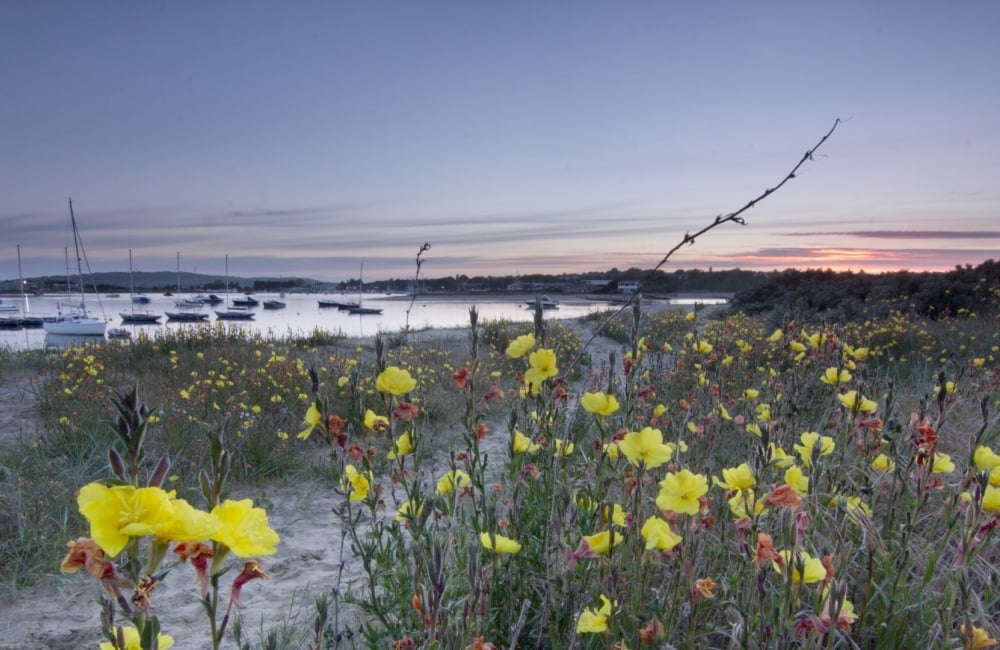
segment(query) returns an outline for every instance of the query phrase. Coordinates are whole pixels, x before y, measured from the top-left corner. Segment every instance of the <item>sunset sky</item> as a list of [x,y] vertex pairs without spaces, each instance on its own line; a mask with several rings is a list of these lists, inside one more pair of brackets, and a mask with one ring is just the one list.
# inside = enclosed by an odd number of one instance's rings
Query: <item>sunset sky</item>
[[740,206],[781,179],[839,118],[843,123],[796,179],[747,214],[747,226],[726,225],[676,254],[669,268],[943,270],[1000,256],[1000,2],[960,2],[516,2],[123,2],[0,2],[0,280],[17,277],[16,245],[20,243],[25,276],[63,274],[69,236],[67,199],[71,197],[93,271],[127,270],[129,248],[140,271],[173,270],[178,251],[185,271],[221,274],[227,252],[232,275],[296,275],[334,281],[356,276],[363,259],[366,280],[410,276],[418,247],[430,243],[424,275],[550,273],[652,266],[685,234]]

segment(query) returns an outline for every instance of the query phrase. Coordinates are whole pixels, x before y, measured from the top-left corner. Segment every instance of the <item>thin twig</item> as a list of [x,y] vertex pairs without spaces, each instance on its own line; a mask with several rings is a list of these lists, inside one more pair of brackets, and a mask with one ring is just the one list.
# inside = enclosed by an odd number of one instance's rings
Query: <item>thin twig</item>
[[697,238],[722,225],[731,222],[740,225],[747,225],[742,215],[785,185],[788,181],[795,178],[798,171],[807,161],[812,161],[814,153],[822,146],[833,133],[841,121],[838,117],[833,125],[817,144],[807,151],[787,175],[776,185],[767,189],[737,210],[725,215],[719,215],[710,223],[693,234],[686,232],[681,241],[667,251],[657,265],[647,272],[639,282],[636,290],[625,302],[597,327],[583,346],[581,351],[565,371],[567,376],[582,356],[582,352],[586,350],[596,338],[614,319],[640,299],[642,290],[646,283],[669,261],[673,254],[686,245],[693,245]]

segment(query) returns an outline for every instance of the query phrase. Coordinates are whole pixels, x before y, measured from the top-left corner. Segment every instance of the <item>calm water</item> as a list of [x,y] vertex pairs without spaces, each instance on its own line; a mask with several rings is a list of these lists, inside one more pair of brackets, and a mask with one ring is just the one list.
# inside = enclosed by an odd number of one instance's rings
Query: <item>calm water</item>
[[[319,308],[319,298],[348,301],[357,299],[357,295],[288,294],[283,300],[288,307],[278,310],[266,310],[260,307],[253,308],[256,320],[247,322],[229,321],[227,325],[276,337],[311,333],[316,328],[351,337],[371,336],[380,332],[398,332],[406,325],[408,308],[410,329],[461,327],[468,326],[470,306],[477,306],[481,322],[491,320],[532,321],[533,311],[525,306],[524,300],[533,299],[531,295],[492,296],[419,296],[411,306],[410,299],[398,296],[365,295],[364,306],[383,308],[381,315],[353,315],[335,308]],[[122,325],[119,314],[131,310],[133,306],[127,293],[117,298],[87,296],[87,306],[92,315],[107,318],[110,327],[120,327],[134,333],[141,331],[151,333],[157,330],[212,326],[217,322],[213,309],[223,309],[225,304],[202,309],[211,316],[208,321],[200,323],[174,323],[161,318],[161,325]],[[48,335],[41,329],[14,331],[0,331],[0,347],[19,349],[37,349],[47,347],[63,347],[76,343],[73,339]],[[613,303],[590,300],[584,297],[557,295],[561,307],[555,310],[546,310],[546,317],[552,319],[571,319],[613,307]],[[30,298],[30,314],[35,315],[55,315],[59,306],[79,303],[79,296],[52,295]],[[178,311],[173,302],[179,298],[149,294],[151,304],[135,306],[137,310],[162,314],[166,311]],[[718,303],[725,300],[699,298],[671,300],[673,304]],[[254,294],[258,300],[277,299],[277,294]],[[12,297],[3,302],[19,302]],[[179,297],[193,296],[185,293]]]

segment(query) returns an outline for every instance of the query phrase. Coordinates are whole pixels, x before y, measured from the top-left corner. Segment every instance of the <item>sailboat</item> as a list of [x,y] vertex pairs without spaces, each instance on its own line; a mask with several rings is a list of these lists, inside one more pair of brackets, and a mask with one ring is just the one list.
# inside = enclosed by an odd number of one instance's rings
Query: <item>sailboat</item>
[[[21,297],[21,306],[11,305],[10,308],[0,309],[5,312],[15,313],[20,312],[19,315],[0,318],[0,329],[7,330],[12,330],[34,328],[41,328],[43,323],[43,318],[39,316],[33,316],[29,314],[29,308],[27,296],[25,292],[25,283],[23,277],[21,262],[20,245],[18,244],[17,249],[19,280],[19,286]],[[9,306],[0,304],[0,308]]]
[[362,261],[359,278],[359,296],[357,306],[353,306],[348,309],[350,314],[363,315],[373,315],[382,314],[383,309],[381,308],[364,307],[362,303],[363,287],[363,263]]
[[69,202],[70,219],[77,259],[77,273],[80,286],[80,306],[79,310],[69,314],[60,314],[55,317],[47,318],[43,324],[43,327],[47,333],[53,334],[79,336],[95,336],[104,337],[107,325],[106,321],[89,316],[86,309],[81,258],[82,245],[74,213],[71,198]]
[[254,319],[254,314],[250,311],[248,306],[243,305],[237,306],[229,304],[228,260],[228,253],[225,259],[227,310],[216,310],[217,319],[222,320],[238,320],[245,321]]
[[178,300],[174,303],[183,311],[165,312],[168,320],[182,322],[198,322],[205,321],[209,318],[209,314],[199,311],[202,306],[201,302],[186,301],[180,298],[181,281],[180,280],[180,260],[178,251],[177,256],[177,288]]
[[[159,324],[160,315],[149,311],[136,311],[134,307],[129,311],[124,311],[119,313],[123,323],[132,324]],[[133,275],[133,268],[132,251],[130,248],[129,255],[130,293],[133,305],[143,303],[138,303],[135,298]]]

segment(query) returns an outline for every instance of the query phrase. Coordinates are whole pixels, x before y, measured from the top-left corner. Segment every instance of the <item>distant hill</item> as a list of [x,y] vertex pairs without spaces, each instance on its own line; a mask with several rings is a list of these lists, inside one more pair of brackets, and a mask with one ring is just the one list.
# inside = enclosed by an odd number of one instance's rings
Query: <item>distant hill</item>
[[[277,278],[263,276],[253,277],[229,276],[229,285],[232,290],[244,290],[255,289],[260,291],[324,286],[321,282],[312,279],[291,277]],[[136,292],[167,291],[176,291],[178,284],[178,273],[169,271],[153,272],[134,271],[132,275],[132,282]],[[188,272],[181,272],[179,278],[181,291],[218,291],[226,288],[226,277],[222,275],[211,275]],[[130,285],[129,272],[122,272],[99,272],[93,274],[93,281],[85,280],[88,290],[95,286],[99,292],[115,291],[128,293]],[[25,280],[30,290],[44,292],[65,291],[67,286],[67,278],[63,276],[42,276]],[[8,281],[0,285],[10,289],[16,289],[16,281]],[[70,280],[74,290],[78,290],[77,279],[71,276]]]

